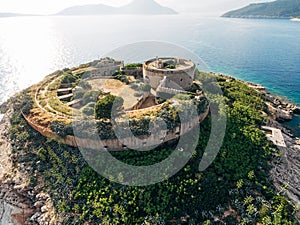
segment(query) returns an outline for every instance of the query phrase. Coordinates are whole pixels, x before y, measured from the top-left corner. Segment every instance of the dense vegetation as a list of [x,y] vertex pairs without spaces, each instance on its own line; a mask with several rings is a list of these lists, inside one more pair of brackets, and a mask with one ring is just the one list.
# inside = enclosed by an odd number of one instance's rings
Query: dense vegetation
[[133,63],[129,64],[124,65],[124,67],[122,68],[127,69],[133,69],[142,68],[143,66],[143,64],[137,63]]
[[[188,164],[174,176],[164,182],[144,187],[135,187],[123,186],[112,182],[100,176],[87,165],[78,149],[67,146],[45,138],[34,131],[28,126],[20,114],[20,110],[27,104],[20,98],[14,100],[15,112],[11,120],[12,124],[10,135],[15,153],[22,149],[26,152],[25,156],[16,159],[16,163],[27,160],[32,165],[32,177],[30,185],[34,186],[38,183],[45,183],[44,190],[49,192],[54,201],[55,207],[62,220],[62,224],[125,224],[179,224],[182,217],[189,216],[190,224],[221,224],[225,222],[229,224],[255,224],[259,222],[264,225],[273,224],[297,224],[293,218],[294,209],[288,202],[285,197],[277,194],[268,178],[268,162],[276,151],[270,143],[266,141],[264,133],[258,128],[265,122],[260,112],[266,109],[259,94],[242,83],[233,79],[227,80],[219,77],[218,82],[224,93],[228,120],[226,134],[223,145],[216,159],[210,167],[204,172],[198,172],[198,166],[210,134],[210,117],[201,124],[200,138],[197,148]],[[163,160],[171,154],[177,143],[168,143],[152,151],[142,152],[137,151],[115,152],[113,156],[131,165],[150,165]],[[210,75],[202,73],[197,75],[205,82],[210,82]],[[188,96],[176,96],[185,100]],[[59,130],[60,124],[55,124]],[[38,173],[34,174],[35,169]]]
[[246,17],[252,18],[250,17],[257,18],[287,18],[296,17],[300,15],[300,0],[277,0],[277,1],[265,3],[251,4],[248,6],[241,9],[231,11],[223,15],[225,17],[242,17],[248,18]]
[[129,84],[129,80],[128,80],[127,76],[126,76],[124,71],[116,71],[113,75],[114,79],[116,79],[126,84]]
[[[98,119],[111,119],[111,114],[113,110],[118,111],[120,111],[124,101],[121,97],[116,96],[109,94],[96,102],[95,107],[95,118]],[[113,107],[114,105],[114,109]]]

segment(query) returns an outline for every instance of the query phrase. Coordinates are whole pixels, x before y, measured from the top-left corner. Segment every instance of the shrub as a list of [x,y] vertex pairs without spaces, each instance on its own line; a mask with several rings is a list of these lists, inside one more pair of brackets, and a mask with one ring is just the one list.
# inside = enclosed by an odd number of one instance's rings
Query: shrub
[[83,88],[85,90],[90,90],[92,87],[91,86],[87,81],[83,80],[82,82],[81,80],[78,86]]
[[146,135],[150,135],[149,128],[150,119],[146,118],[142,118],[144,119],[136,120],[130,120],[129,122],[130,128],[132,132],[135,136]]
[[131,83],[130,86],[132,89],[137,90],[138,90],[139,87],[138,84],[134,83]]
[[89,103],[93,103],[93,102],[95,103],[98,99],[98,98],[101,93],[100,91],[87,91],[89,92],[85,92],[83,96],[83,104],[85,105]]
[[75,78],[72,74],[68,73],[64,73],[63,77],[62,78],[61,83],[65,84],[74,83],[76,80],[76,76]]
[[148,84],[143,84],[140,86],[140,90],[145,92],[149,92],[151,90],[151,86]]
[[82,110],[82,111],[85,115],[90,116],[94,115],[94,107],[85,106]]
[[107,96],[101,99],[96,103],[95,108],[95,118],[98,119],[110,119],[111,117],[111,112],[114,106],[116,110],[122,109],[120,108],[122,107],[124,100],[120,97],[119,97],[112,95],[107,95]]
[[126,75],[121,74],[123,73],[119,74],[121,73],[116,73],[114,76],[114,78],[126,84],[129,84],[129,81]]
[[143,65],[139,63],[131,63],[133,64],[128,64],[123,67],[125,69],[132,69],[141,68]]
[[78,99],[83,98],[83,97],[85,93],[84,91],[76,91],[73,96],[73,99]]
[[64,138],[68,135],[73,135],[73,129],[71,124],[66,124],[62,122],[58,121],[52,121],[50,125],[51,130],[59,136],[63,138]]
[[175,65],[169,64],[165,66],[165,68],[170,69],[175,69],[177,67],[173,66]]
[[33,107],[34,102],[33,101],[31,97],[30,96],[26,96],[26,100],[23,101],[24,105],[23,104],[22,112],[26,115],[28,115]]
[[125,72],[120,70],[117,70],[113,75],[113,76],[124,75],[125,75]]
[[133,94],[135,95],[133,96],[137,97],[141,97],[143,94],[143,92],[137,92]]
[[189,100],[192,98],[188,95],[186,94],[178,94],[173,97],[176,99],[186,101],[184,100]]

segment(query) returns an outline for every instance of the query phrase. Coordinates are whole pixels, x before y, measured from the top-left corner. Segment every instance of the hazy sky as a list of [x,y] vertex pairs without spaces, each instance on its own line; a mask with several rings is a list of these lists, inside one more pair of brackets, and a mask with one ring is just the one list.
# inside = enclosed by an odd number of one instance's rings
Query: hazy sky
[[[0,0],[0,12],[10,12],[25,13],[46,14],[50,14],[55,13],[67,7],[75,5],[88,4],[94,4],[101,3],[114,6],[119,6],[127,4],[133,0]],[[269,0],[155,0],[161,4],[172,8],[179,12],[196,12],[208,14],[221,14],[229,10],[241,7],[254,2],[264,2]]]

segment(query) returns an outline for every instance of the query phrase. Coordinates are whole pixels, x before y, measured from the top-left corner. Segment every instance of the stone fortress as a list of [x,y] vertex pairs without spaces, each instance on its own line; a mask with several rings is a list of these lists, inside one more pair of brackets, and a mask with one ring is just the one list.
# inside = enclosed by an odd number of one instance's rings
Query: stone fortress
[[97,60],[91,63],[91,66],[94,68],[87,72],[90,73],[87,75],[91,78],[95,78],[101,76],[113,76],[114,73],[119,70],[123,67],[124,63],[123,61],[119,61],[106,57],[108,58],[103,58],[99,60]]
[[[147,61],[143,64],[136,64],[137,66],[133,68],[129,68],[125,66],[123,61],[119,61],[109,58],[105,58],[75,67],[69,70],[69,76],[74,76],[78,80],[68,83],[62,83],[66,71],[59,71],[46,77],[42,82],[34,87],[32,91],[34,96],[34,106],[28,115],[23,115],[31,127],[32,127],[44,136],[56,139],[66,144],[77,147],[80,146],[98,149],[99,145],[94,140],[79,138],[72,135],[61,137],[50,128],[54,120],[67,125],[74,123],[74,115],[81,115],[88,105],[90,107],[92,103],[87,104],[83,98],[74,98],[78,89],[83,91],[90,92],[99,91],[100,95],[98,99],[110,94],[124,98],[123,108],[124,112],[130,117],[147,118],[155,112],[156,113],[163,109],[168,104],[174,104],[178,108],[178,101],[173,100],[167,103],[161,100],[160,96],[163,92],[173,96],[180,94],[194,95],[194,99],[205,99],[202,93],[199,81],[194,81],[196,65],[191,61],[179,58],[155,58]],[[207,116],[209,112],[209,105],[205,110],[200,114],[198,118],[192,118],[190,122],[175,127],[167,132],[164,136],[157,134],[159,137],[150,136],[148,142],[144,141],[144,145],[150,146],[155,142],[155,138],[159,139],[163,142],[167,142],[175,140],[185,133],[189,132],[193,128],[194,124],[203,121]],[[120,140],[112,139],[103,140],[105,149],[111,151],[119,151],[128,149]],[[130,146],[140,145],[140,142],[136,143],[136,137],[126,137],[126,143],[132,143]],[[79,80],[84,81],[90,86],[90,90],[85,90],[78,86]],[[140,88],[148,85],[149,89],[141,93]],[[126,78],[126,82],[117,79],[117,78]],[[198,91],[191,92],[192,89]],[[138,137],[142,139],[146,137]]]
[[177,58],[157,58],[155,59],[151,59],[147,61],[143,65],[143,74],[144,82],[149,83],[152,88],[156,89],[160,87],[168,87],[172,89],[183,90],[188,90],[192,87],[195,75],[195,70],[196,66],[193,62],[185,59]]

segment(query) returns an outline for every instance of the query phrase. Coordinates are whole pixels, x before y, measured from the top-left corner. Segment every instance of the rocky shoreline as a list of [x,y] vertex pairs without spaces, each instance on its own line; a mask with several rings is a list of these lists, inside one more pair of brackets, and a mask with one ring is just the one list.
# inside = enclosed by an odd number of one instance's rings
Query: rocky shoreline
[[[278,150],[278,157],[274,158],[271,163],[272,168],[270,172],[270,177],[272,181],[278,192],[287,196],[293,203],[298,208],[300,208],[300,142],[300,138],[296,136],[293,132],[283,125],[282,122],[291,121],[295,115],[300,115],[300,108],[294,104],[282,101],[278,98],[268,93],[264,87],[251,83],[246,83],[251,87],[260,92],[265,99],[266,104],[268,109],[268,116],[272,117],[267,121],[267,126],[272,127],[279,129],[282,133],[286,146],[287,147],[277,146]],[[300,222],[300,210],[296,213],[296,217]]]
[[[244,80],[238,80],[243,83],[244,83],[249,87],[255,90],[260,93],[261,96],[264,100],[267,107],[267,111],[264,116],[268,116],[271,119],[280,123],[291,121],[295,115],[300,115],[300,106],[298,106],[290,102],[287,102],[283,101],[281,97],[279,97],[275,96],[268,92],[266,88],[264,86],[250,82],[242,81]],[[226,79],[237,79],[233,77],[228,75],[220,74],[215,74],[218,76],[222,77]],[[281,128],[284,128],[283,124]]]
[[[13,113],[12,108],[12,103],[6,103],[7,110],[5,115],[0,116],[0,154],[1,158],[0,167],[0,218],[1,224],[11,225],[36,224],[44,225],[49,224],[59,224],[55,214],[54,208],[50,196],[42,191],[41,184],[37,187],[28,189],[29,173],[25,170],[30,170],[29,166],[25,164],[12,165],[17,157],[21,157],[24,153],[21,151],[13,153],[11,144],[9,139],[10,119]],[[281,130],[287,147],[278,147],[278,155],[272,160],[271,165],[270,178],[279,192],[285,195],[296,205],[300,206],[300,139],[294,135],[291,131],[284,126],[281,122],[292,120],[294,115],[300,113],[300,108],[293,104],[285,102],[267,92],[263,86],[257,84],[241,81],[257,91],[258,91],[265,100],[267,108],[266,116],[269,118],[266,125]],[[219,76],[230,79],[234,77],[224,75]],[[300,222],[300,211],[297,215],[297,217]]]
[[[277,156],[270,163],[272,168],[270,171],[270,178],[279,193],[283,194],[288,197],[294,205],[300,209],[300,138],[296,136],[293,132],[282,124],[284,122],[293,120],[293,117],[300,114],[300,107],[292,103],[283,101],[280,97],[276,97],[268,92],[264,86],[250,82],[240,81],[259,92],[265,101],[267,108],[265,115],[268,119],[266,126],[278,129],[281,131],[286,147],[276,146],[278,150]],[[227,79],[234,77],[221,74],[218,75]],[[296,213],[296,217],[300,222],[300,210]]]
[[25,154],[21,149],[19,153],[14,153],[12,147],[11,142],[9,139],[9,130],[11,126],[10,120],[13,113],[12,104],[10,103],[4,103],[0,108],[4,106],[8,109],[6,113],[0,115],[0,157],[1,155],[0,167],[0,224],[11,225],[27,225],[32,224],[49,225],[53,225],[57,224],[53,204],[49,195],[40,191],[40,187],[28,188],[28,184],[30,178],[29,174],[30,166],[25,163],[14,165],[15,159]]

